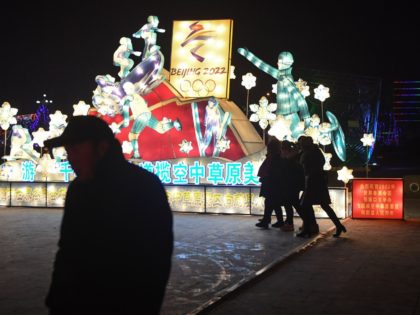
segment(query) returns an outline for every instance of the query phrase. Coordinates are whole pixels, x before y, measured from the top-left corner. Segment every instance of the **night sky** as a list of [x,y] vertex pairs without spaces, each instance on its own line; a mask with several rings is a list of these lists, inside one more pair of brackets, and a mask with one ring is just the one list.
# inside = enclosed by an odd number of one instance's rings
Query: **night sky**
[[[291,51],[295,58],[294,69],[316,69],[365,76],[381,77],[386,81],[409,79],[420,79],[419,65],[415,58],[419,55],[415,47],[419,41],[419,18],[415,16],[414,2],[399,1],[389,5],[382,1],[296,1],[246,1],[156,1],[138,1],[91,1],[34,1],[27,4],[22,1],[7,5],[2,3],[0,25],[1,53],[0,102],[9,101],[13,107],[19,108],[19,114],[35,112],[37,106],[35,102],[45,92],[54,102],[49,111],[60,109],[67,113],[72,113],[72,105],[81,100],[91,103],[92,92],[96,86],[94,79],[97,74],[110,74],[117,78],[118,68],[112,65],[112,58],[120,37],[129,37],[143,25],[149,15],[158,15],[160,22],[159,27],[166,29],[166,33],[158,35],[158,42],[166,59],[165,68],[169,69],[172,29],[172,20],[183,20],[233,18],[234,23],[232,64],[236,67],[237,78],[231,87],[231,99],[239,103],[245,94],[239,78],[247,72],[253,72],[260,84],[259,89],[270,89],[274,81],[250,64],[235,51],[239,47],[246,47],[271,65],[276,66],[278,53],[285,50]],[[143,51],[143,40],[132,38],[134,50]]]

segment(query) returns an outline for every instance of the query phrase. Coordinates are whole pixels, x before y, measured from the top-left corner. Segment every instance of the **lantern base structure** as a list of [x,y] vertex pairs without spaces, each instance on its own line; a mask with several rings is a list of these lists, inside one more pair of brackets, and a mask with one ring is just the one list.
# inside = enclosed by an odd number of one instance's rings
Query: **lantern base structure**
[[[256,215],[263,215],[264,209],[264,198],[259,196],[260,188],[257,186],[248,186],[238,185],[234,186],[220,185],[172,185],[165,185],[169,202],[173,211],[177,212],[211,214],[233,214]],[[68,185],[68,183],[56,182],[0,182],[0,206],[21,207],[63,208]],[[336,212],[339,218],[344,218],[349,216],[348,206],[347,189],[340,187],[330,187],[329,190],[332,202],[332,206]],[[314,206],[315,214],[317,218],[327,218],[326,213],[318,206]]]

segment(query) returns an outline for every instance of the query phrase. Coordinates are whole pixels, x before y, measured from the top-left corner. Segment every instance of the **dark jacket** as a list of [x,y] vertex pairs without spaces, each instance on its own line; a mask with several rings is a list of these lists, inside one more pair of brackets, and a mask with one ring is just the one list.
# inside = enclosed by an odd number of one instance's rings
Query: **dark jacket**
[[92,310],[97,314],[158,314],[163,300],[166,285],[169,277],[173,247],[172,215],[163,186],[155,175],[126,161],[121,153],[108,155],[97,167],[95,180],[84,182],[80,181],[76,178],[70,185],[67,193],[58,250],[55,261],[52,281],[46,304],[51,308],[59,309],[63,308],[79,310],[78,314],[88,313]]
[[301,203],[303,205],[331,204],[327,183],[327,177],[326,172],[322,169],[325,163],[325,159],[323,154],[317,145],[313,145],[311,149],[305,151],[301,154],[300,161],[304,169],[305,179],[305,188],[302,196]]

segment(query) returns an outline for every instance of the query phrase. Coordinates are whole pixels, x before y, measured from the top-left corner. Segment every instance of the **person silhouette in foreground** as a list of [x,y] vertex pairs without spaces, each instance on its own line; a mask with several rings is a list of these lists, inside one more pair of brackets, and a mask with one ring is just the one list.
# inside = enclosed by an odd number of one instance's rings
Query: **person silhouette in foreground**
[[54,264],[51,285],[46,300],[51,315],[72,314],[83,315],[102,314],[159,314],[170,271],[173,248],[173,218],[164,189],[159,179],[153,174],[125,160],[119,143],[106,123],[99,118],[91,116],[76,116],[71,118],[67,126],[61,136],[45,141],[45,145],[49,147],[64,146],[68,154],[68,159],[77,176],[70,184],[67,192],[59,242]]
[[305,179],[305,185],[304,192],[301,199],[302,211],[304,222],[303,228],[301,232],[296,235],[300,237],[309,237],[319,233],[319,228],[314,215],[313,205],[319,204],[321,207],[336,226],[336,233],[332,236],[339,237],[342,232],[346,232],[346,228],[343,226],[330,205],[331,203],[327,183],[327,177],[323,167],[325,163],[325,159],[323,154],[317,145],[313,143],[312,137],[306,136],[302,136],[297,140],[302,150],[300,161],[304,169]]
[[262,219],[255,225],[258,227],[267,228],[271,222],[272,211],[274,210],[277,220],[271,227],[282,227],[284,223],[281,206],[278,200],[278,182],[279,184],[278,172],[273,172],[276,165],[281,158],[280,153],[281,142],[275,138],[270,140],[267,146],[267,152],[266,157],[259,169],[258,174],[261,183],[260,196],[265,198],[264,203],[264,214]]

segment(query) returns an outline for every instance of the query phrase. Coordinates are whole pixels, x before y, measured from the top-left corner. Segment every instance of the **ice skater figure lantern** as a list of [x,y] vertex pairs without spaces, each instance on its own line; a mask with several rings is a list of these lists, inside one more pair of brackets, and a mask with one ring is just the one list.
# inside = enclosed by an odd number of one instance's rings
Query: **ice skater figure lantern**
[[[239,47],[238,52],[261,70],[270,75],[277,80],[277,91],[276,96],[277,108],[276,115],[281,116],[290,121],[291,140],[297,140],[298,137],[303,134],[305,129],[310,127],[310,116],[307,104],[303,95],[299,90],[294,81],[292,74],[292,65],[294,61],[293,55],[289,52],[281,52],[278,57],[278,68],[273,67],[263,61],[246,49]],[[332,113],[327,111],[326,114],[330,122],[327,130],[323,130],[323,133],[327,134],[331,139],[336,153],[343,162],[346,159],[344,134],[337,119]],[[302,122],[304,123],[304,128],[301,128]]]
[[131,121],[133,121],[129,134],[129,139],[133,152],[133,158],[141,158],[138,144],[139,136],[146,126],[151,128],[157,132],[162,134],[173,128],[177,130],[181,130],[181,124],[177,118],[171,119],[167,117],[163,117],[160,121],[156,119],[149,108],[147,103],[143,96],[149,93],[165,79],[161,74],[164,62],[164,57],[156,43],[157,39],[157,32],[163,33],[165,30],[157,28],[159,21],[156,16],[149,16],[145,25],[137,32],[132,37],[144,39],[145,44],[141,62],[132,69],[134,65],[134,61],[128,57],[132,55],[139,57],[141,53],[133,50],[133,46],[130,38],[124,36],[120,40],[120,45],[114,53],[113,60],[115,65],[120,68],[118,75],[121,79],[119,83],[114,77],[108,74],[104,75],[98,75],[96,78],[97,87],[93,93],[92,103],[95,107],[100,115],[113,118],[117,115],[123,115],[123,120],[118,123],[113,123],[112,127],[115,133],[124,128],[129,127]]
[[208,101],[208,103],[205,109],[205,120],[204,124],[205,128],[204,137],[202,134],[199,122],[198,109],[197,103],[192,103],[192,109],[196,136],[199,148],[200,156],[206,156],[206,151],[212,142],[213,151],[212,156],[216,157],[222,152],[229,148],[229,143],[225,136],[228,126],[230,123],[232,114],[228,112],[224,112],[215,98],[211,97]]

